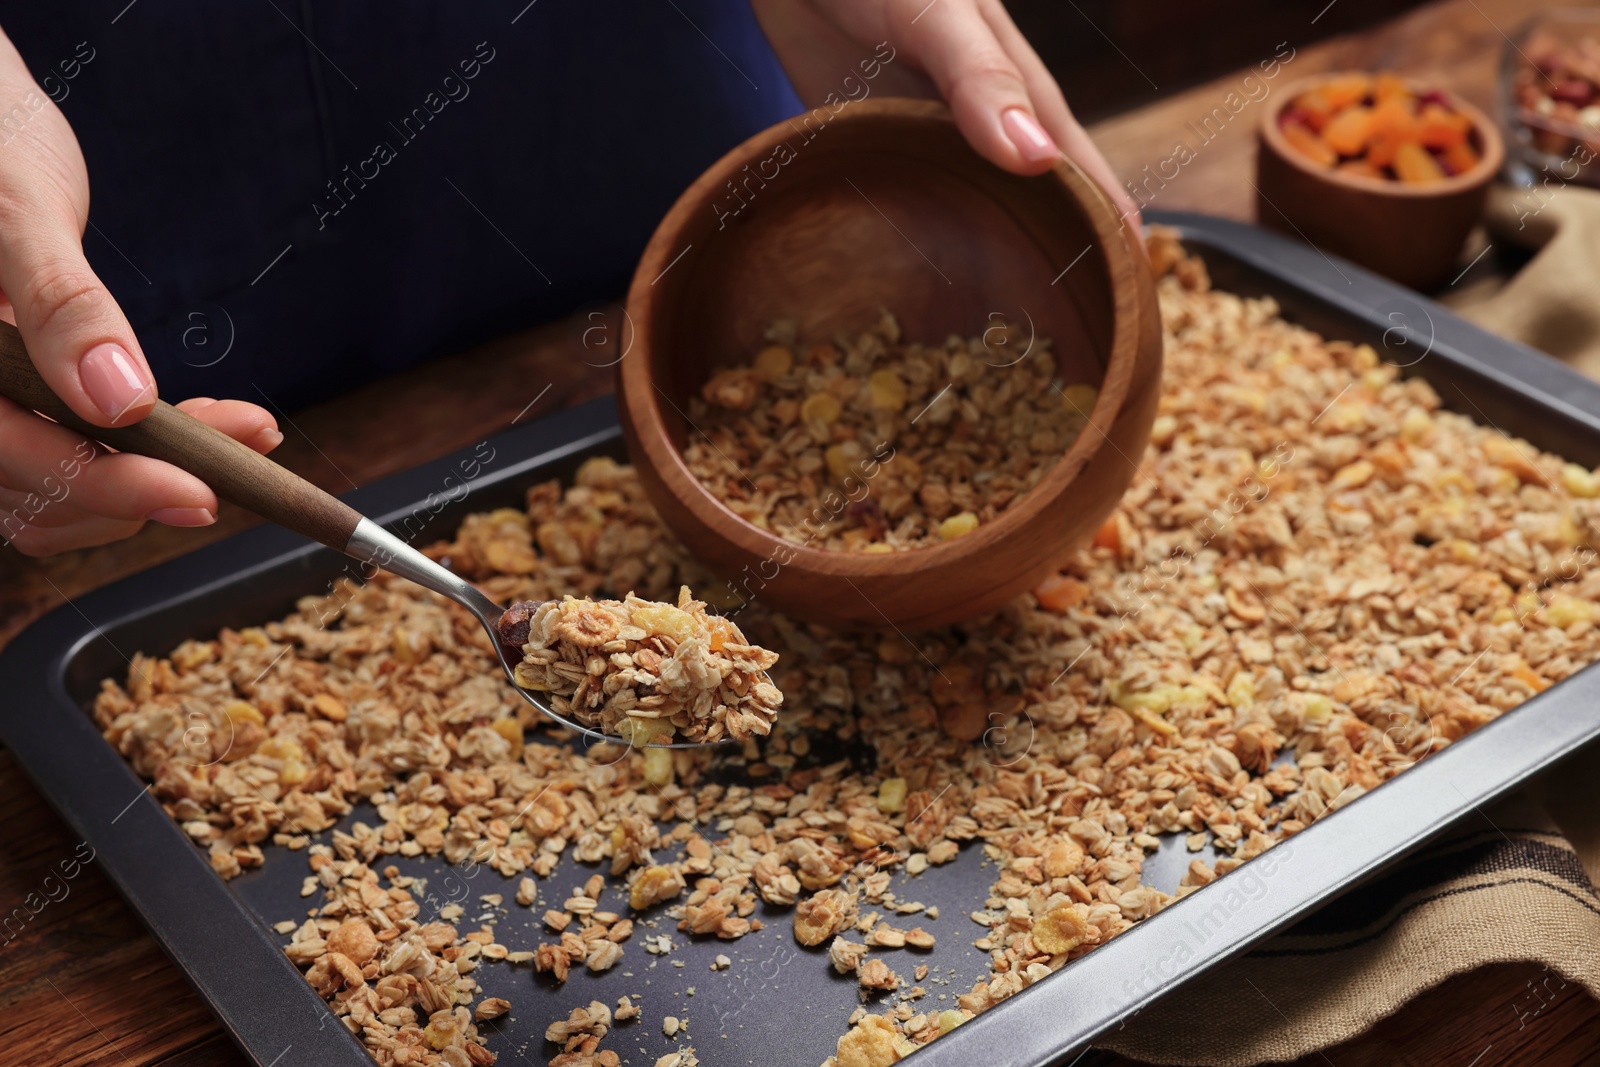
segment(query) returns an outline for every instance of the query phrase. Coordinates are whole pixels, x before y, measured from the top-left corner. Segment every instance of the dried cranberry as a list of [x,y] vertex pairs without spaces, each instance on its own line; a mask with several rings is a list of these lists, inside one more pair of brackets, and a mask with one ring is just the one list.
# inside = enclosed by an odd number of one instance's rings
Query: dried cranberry
[[880,540],[887,531],[887,526],[881,507],[875,499],[869,496],[850,504],[846,511],[847,516],[861,525],[867,533],[869,538],[874,541]]
[[1565,81],[1558,86],[1551,95],[1554,100],[1569,103],[1580,108],[1587,106],[1593,97],[1593,88],[1587,81],[1577,78],[1573,78]]

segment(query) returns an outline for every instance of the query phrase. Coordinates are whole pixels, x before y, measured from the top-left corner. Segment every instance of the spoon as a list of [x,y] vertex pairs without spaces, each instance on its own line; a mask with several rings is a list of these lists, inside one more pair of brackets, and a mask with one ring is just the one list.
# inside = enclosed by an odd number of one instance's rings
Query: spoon
[[[455,601],[472,613],[488,633],[509,684],[545,717],[587,738],[634,747],[634,742],[599,731],[563,716],[529,690],[516,685],[511,671],[522,659],[521,649],[502,641],[502,616],[507,616],[506,632],[515,628],[514,608],[504,609],[470,582],[435,562],[347,504],[243,444],[159,399],[149,414],[133,424],[115,428],[97,427],[82,420],[53,392],[32,363],[18,330],[0,321],[0,395],[117,450],[158,458],[199,477],[223,498],[361,562],[377,566]],[[715,742],[650,743],[661,748],[697,748],[726,743],[726,739]]]

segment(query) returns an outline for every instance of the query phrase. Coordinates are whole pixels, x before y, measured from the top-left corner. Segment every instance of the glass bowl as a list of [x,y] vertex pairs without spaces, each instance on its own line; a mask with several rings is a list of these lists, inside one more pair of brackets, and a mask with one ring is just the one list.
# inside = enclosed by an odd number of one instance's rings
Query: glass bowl
[[1506,135],[1508,160],[1524,169],[1512,177],[1531,185],[1576,183],[1600,187],[1600,9],[1554,9],[1535,16],[1506,42],[1499,77],[1499,116]]

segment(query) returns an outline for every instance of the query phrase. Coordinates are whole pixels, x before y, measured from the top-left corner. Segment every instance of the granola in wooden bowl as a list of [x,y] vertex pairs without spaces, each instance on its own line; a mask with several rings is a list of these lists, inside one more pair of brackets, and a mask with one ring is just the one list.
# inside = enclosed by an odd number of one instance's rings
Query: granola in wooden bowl
[[[794,322],[776,323],[748,365],[717,370],[691,402],[689,417],[698,434],[689,437],[682,454],[693,474],[739,516],[792,542],[830,549],[882,552],[933,544],[971,533],[1029,491],[1085,428],[1099,392],[1092,383],[1060,383],[1051,341],[1030,337],[1013,324],[995,324],[980,337],[925,344],[903,340],[898,320],[886,310],[876,326],[853,337],[801,343]],[[851,501],[842,509],[824,504],[824,494]]]

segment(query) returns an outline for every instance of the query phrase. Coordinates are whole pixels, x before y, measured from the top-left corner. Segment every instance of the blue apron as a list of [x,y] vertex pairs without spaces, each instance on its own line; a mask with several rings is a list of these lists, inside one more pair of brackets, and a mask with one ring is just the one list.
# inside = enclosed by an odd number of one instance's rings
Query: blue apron
[[0,22],[43,87],[68,116],[87,160],[92,202],[84,243],[88,260],[126,311],[168,401],[195,395],[239,398],[291,410],[440,354],[564,315],[584,303],[620,296],[653,227],[678,194],[710,163],[746,137],[802,109],[747,5],[739,0],[511,0],[477,3],[418,0],[116,0],[64,3],[0,3]]

